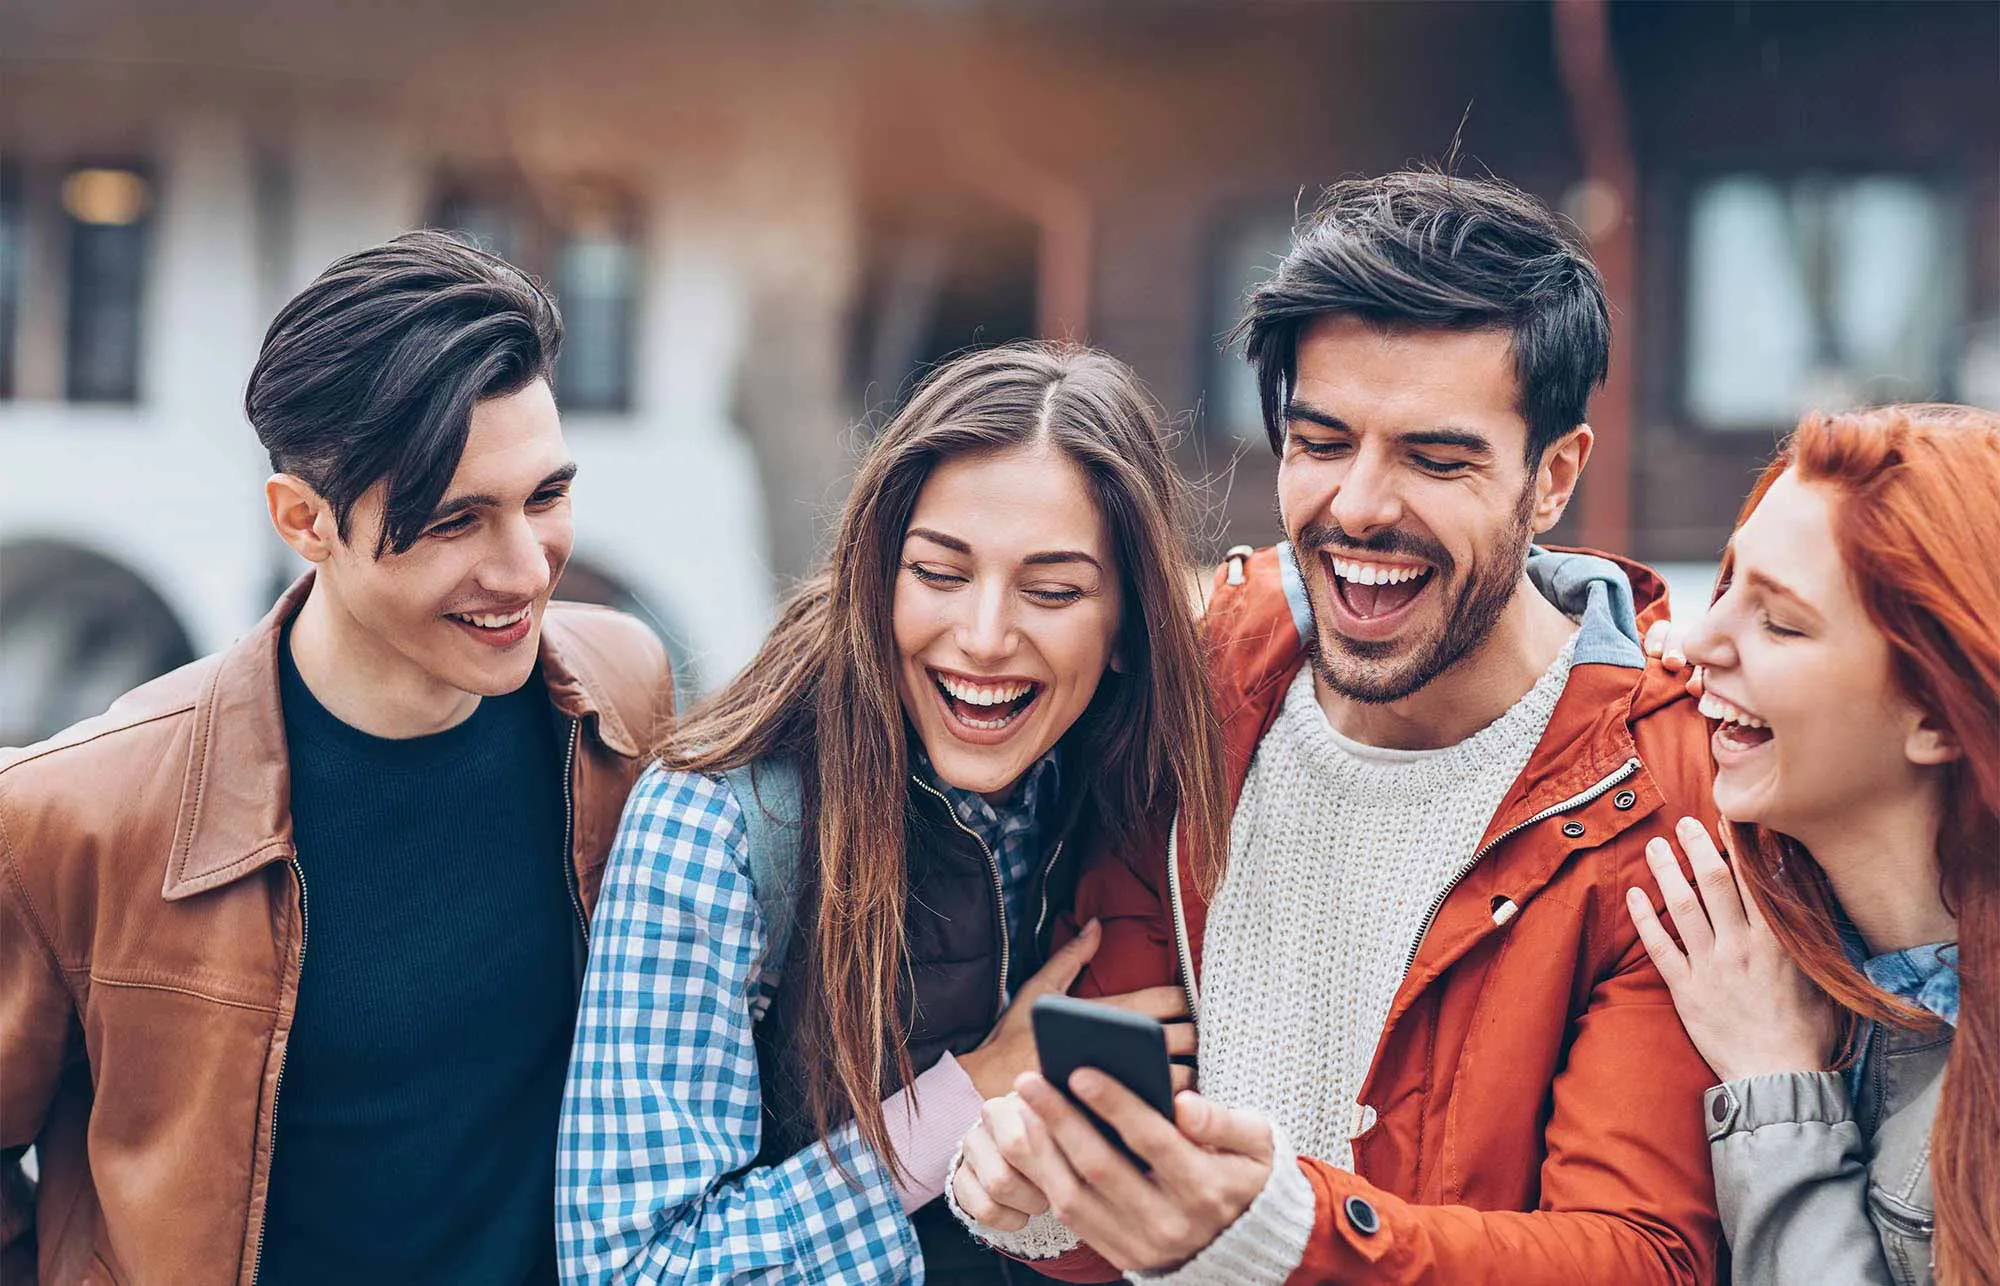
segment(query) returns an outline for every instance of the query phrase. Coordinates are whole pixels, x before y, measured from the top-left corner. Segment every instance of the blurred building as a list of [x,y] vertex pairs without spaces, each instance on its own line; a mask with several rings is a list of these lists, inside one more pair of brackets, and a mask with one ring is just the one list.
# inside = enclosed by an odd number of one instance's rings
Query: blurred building
[[1805,407],[1933,396],[2000,404],[2000,13],[1993,4],[1220,3],[1197,0],[877,0],[849,5],[481,1],[0,0],[0,744],[92,711],[139,677],[228,641],[294,571],[261,515],[262,461],[239,401],[264,325],[280,303],[336,255],[422,223],[461,228],[550,282],[570,322],[559,393],[581,475],[573,593],[638,607],[663,629],[695,684],[712,684],[748,657],[786,580],[809,567],[860,440],[924,365],[969,344],[1037,334],[1085,337],[1132,361],[1184,424],[1188,471],[1218,481],[1210,544],[1272,538],[1272,467],[1244,369],[1221,345],[1245,289],[1281,252],[1295,212],[1327,180],[1451,155],[1464,173],[1490,169],[1558,203],[1591,237],[1618,306],[1614,381],[1592,410],[1601,445],[1564,536],[1676,565],[1682,590],[1702,584],[1755,468]]

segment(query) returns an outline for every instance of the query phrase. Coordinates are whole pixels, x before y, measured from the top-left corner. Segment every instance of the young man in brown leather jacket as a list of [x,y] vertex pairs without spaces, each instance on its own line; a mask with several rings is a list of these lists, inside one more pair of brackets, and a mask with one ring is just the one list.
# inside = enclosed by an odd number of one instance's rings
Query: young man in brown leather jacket
[[[0,752],[0,1274],[6,1281],[211,1283],[373,1281],[554,1282],[553,1155],[587,920],[619,814],[670,690],[662,647],[634,620],[549,600],[571,550],[570,459],[549,385],[562,328],[554,303],[511,266],[435,233],[415,233],[337,262],[279,313],[249,383],[246,411],[274,465],[264,493],[275,530],[314,567],[241,642],[129,693],[105,713],[32,748]],[[32,1146],[39,1182],[21,1165]]]

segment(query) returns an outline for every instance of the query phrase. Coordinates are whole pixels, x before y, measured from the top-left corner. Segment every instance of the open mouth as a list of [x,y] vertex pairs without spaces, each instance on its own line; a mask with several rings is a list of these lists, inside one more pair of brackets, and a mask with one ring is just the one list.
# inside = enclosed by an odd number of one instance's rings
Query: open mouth
[[1329,579],[1335,596],[1346,613],[1359,622],[1389,623],[1412,606],[1435,577],[1435,569],[1427,564],[1395,563],[1355,560],[1323,552],[1322,559],[1330,574]]
[[1026,679],[1000,679],[980,680],[927,668],[927,674],[952,720],[966,729],[979,733],[992,734],[1008,728],[1018,721],[1041,695],[1043,685]]
[[529,603],[505,612],[447,613],[446,617],[483,641],[500,647],[516,642],[525,637],[531,627],[533,603]]
[[1699,704],[1700,714],[1717,722],[1714,740],[1719,748],[1743,751],[1752,750],[1770,742],[1774,735],[1766,721],[1710,691],[1704,691]]

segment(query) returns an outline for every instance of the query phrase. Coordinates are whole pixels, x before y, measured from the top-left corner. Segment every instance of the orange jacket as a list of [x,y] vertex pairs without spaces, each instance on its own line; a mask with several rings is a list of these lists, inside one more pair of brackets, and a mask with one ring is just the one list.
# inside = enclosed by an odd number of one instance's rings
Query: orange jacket
[[[1353,1114],[1355,1171],[1301,1158],[1316,1200],[1315,1228],[1292,1283],[1708,1284],[1717,1278],[1718,1228],[1700,1101],[1714,1077],[1687,1040],[1664,984],[1638,942],[1622,900],[1628,886],[1653,890],[1642,846],[1684,814],[1715,824],[1707,727],[1678,679],[1659,668],[1586,661],[1580,655],[1543,739],[1489,824],[1475,863],[1441,901],[1396,995]],[[1180,979],[1198,1002],[1206,906],[1185,851],[1170,879],[1158,837],[1135,852],[1097,858],[1083,875],[1064,934],[1094,915],[1105,936],[1077,992],[1104,996]],[[1235,797],[1304,657],[1273,549],[1251,556],[1238,585],[1219,572],[1205,628]],[[1665,587],[1650,569],[1615,559],[1632,584],[1639,630],[1665,613]],[[1035,1268],[1073,1282],[1115,1278],[1110,1266],[1086,1246]],[[1356,1196],[1372,1207],[1378,1228],[1365,1233],[1346,1212]]]

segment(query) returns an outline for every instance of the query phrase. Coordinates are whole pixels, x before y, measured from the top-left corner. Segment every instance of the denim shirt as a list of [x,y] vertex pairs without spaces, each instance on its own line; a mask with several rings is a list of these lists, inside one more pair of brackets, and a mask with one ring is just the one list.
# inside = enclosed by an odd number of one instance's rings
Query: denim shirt
[[[1842,924],[1842,943],[1869,981],[1891,995],[1934,1014],[1952,1027],[1957,1027],[1960,989],[1958,964],[1960,951],[1956,942],[1926,944],[1863,958],[1867,947],[1850,924]],[[1875,1041],[1875,1025],[1871,1021],[1862,1032],[1860,1054],[1844,1073],[1851,1099],[1858,1101],[1861,1080]]]

